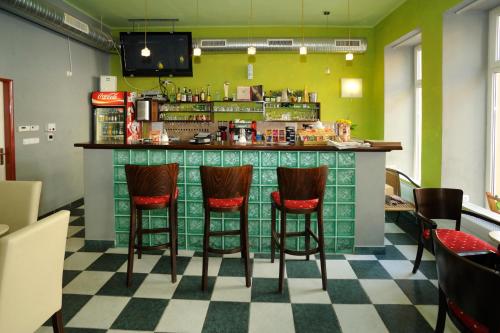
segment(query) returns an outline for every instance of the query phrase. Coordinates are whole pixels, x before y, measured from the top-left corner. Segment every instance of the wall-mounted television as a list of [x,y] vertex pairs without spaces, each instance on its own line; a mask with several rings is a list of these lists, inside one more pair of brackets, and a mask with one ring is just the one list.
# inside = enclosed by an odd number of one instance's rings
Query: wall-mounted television
[[150,57],[145,57],[141,56],[141,51],[144,47],[145,43],[144,32],[120,32],[122,67],[123,76],[147,77],[158,76],[193,76],[192,65],[192,41],[191,32],[148,32],[146,35],[146,43],[151,52]]

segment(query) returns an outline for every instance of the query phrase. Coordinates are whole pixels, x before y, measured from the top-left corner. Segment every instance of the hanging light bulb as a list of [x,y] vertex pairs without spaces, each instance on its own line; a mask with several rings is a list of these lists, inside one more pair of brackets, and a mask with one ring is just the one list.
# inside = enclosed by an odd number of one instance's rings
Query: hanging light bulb
[[255,55],[256,53],[256,48],[254,46],[250,46],[249,48],[248,46],[247,53],[249,55]]
[[303,46],[301,46],[299,50],[299,54],[302,55],[307,55],[307,47]]
[[350,53],[347,53],[345,57],[346,61],[351,61],[355,58],[354,57],[353,53],[349,52]]
[[[200,47],[197,45],[193,50],[193,56],[197,57],[201,56],[202,51]],[[198,26],[199,22],[199,1],[197,0],[196,3],[196,26]]]
[[141,56],[145,57],[149,57],[151,54],[151,52],[147,46],[146,33],[147,35],[147,0],[145,0],[145,19],[144,38],[144,47],[141,51]]
[[193,56],[197,56],[195,57],[201,56],[202,51],[201,48],[199,48],[198,46],[194,48],[193,51]]

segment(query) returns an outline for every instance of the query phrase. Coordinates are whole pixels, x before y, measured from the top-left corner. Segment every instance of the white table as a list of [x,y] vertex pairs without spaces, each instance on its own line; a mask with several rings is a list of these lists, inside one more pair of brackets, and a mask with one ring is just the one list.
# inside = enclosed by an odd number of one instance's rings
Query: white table
[[492,240],[496,242],[499,248],[500,248],[500,230],[495,230],[497,231],[493,231],[489,232],[489,236]]
[[1,236],[7,233],[9,229],[9,226],[5,224],[0,224],[0,236]]

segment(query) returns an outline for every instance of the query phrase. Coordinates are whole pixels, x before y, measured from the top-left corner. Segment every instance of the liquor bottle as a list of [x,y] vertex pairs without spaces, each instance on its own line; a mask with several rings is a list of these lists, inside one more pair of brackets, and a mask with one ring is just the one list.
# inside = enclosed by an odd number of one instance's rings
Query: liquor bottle
[[201,95],[200,93],[200,98],[201,102],[205,102],[205,92],[203,88],[202,87]]
[[178,88],[176,96],[176,102],[180,102],[181,100],[181,95],[180,88]]
[[193,102],[199,102],[199,97],[197,87],[195,90],[195,94],[193,96]]
[[211,85],[207,85],[207,95],[206,99],[208,103],[209,102],[211,101],[210,86]]
[[187,101],[186,88],[184,87],[181,94],[181,100],[182,102],[186,102]]
[[193,97],[191,89],[189,89],[187,95],[187,102],[191,102],[193,101]]

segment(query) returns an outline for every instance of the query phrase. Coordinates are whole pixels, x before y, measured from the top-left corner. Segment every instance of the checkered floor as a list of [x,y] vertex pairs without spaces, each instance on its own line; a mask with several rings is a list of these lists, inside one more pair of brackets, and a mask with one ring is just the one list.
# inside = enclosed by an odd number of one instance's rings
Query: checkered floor
[[[65,264],[63,298],[63,317],[67,333],[100,332],[308,332],[432,332],[436,321],[438,297],[434,257],[426,250],[419,273],[411,274],[416,249],[415,240],[392,222],[385,223],[386,251],[385,255],[330,255],[327,260],[328,290],[322,291],[318,258],[306,261],[298,257],[287,256],[286,271],[286,287],[283,294],[277,293],[278,260],[272,265],[267,255],[254,254],[252,288],[245,288],[243,264],[236,256],[211,257],[209,261],[209,291],[200,291],[202,255],[191,251],[180,251],[178,259],[178,283],[172,284],[170,278],[169,252],[158,251],[144,255],[142,259],[135,261],[133,287],[125,288],[126,248],[92,248],[84,246],[84,225],[83,206],[72,211]],[[53,332],[48,322],[36,332]],[[447,332],[457,332],[449,319],[446,325]]]

